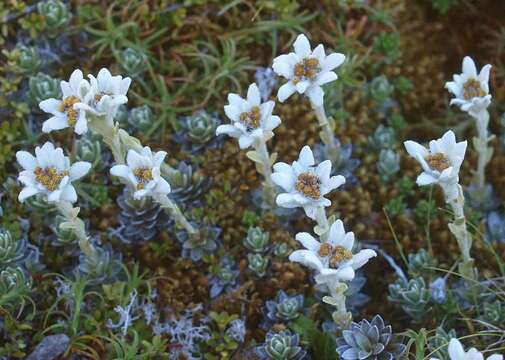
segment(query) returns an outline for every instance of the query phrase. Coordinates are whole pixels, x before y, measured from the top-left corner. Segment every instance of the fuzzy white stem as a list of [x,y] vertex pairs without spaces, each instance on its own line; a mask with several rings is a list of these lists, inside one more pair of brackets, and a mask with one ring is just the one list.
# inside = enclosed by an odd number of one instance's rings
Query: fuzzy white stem
[[473,265],[475,263],[471,257],[470,252],[472,245],[472,237],[467,229],[466,218],[464,212],[464,206],[465,200],[462,188],[458,183],[451,186],[457,186],[458,196],[453,200],[448,202],[452,209],[454,216],[453,222],[449,224],[449,229],[456,238],[459,248],[463,258],[463,262],[460,266],[460,271],[464,276],[472,279],[476,279],[476,272]]
[[261,160],[261,164],[260,165],[262,169],[262,173],[265,179],[263,186],[263,199],[268,208],[274,208],[275,204],[276,188],[271,176],[272,172],[270,160],[270,156],[264,139],[261,139],[257,145],[256,150],[260,156]]
[[[105,144],[109,147],[117,164],[124,164],[128,150],[132,149],[139,152],[143,149],[141,142],[135,137],[130,135],[124,130],[119,128],[117,124],[113,126],[112,121],[108,120],[104,117],[95,117],[89,124],[91,129],[102,136]],[[169,180],[174,178],[178,172],[176,170],[164,162],[161,166],[161,171]]]
[[56,206],[60,214],[64,217],[65,221],[60,226],[66,229],[70,230],[76,235],[80,249],[91,262],[92,263],[97,263],[98,257],[97,251],[93,245],[90,241],[85,229],[85,225],[83,221],[78,216],[80,208],[74,208],[71,203],[65,202],[57,202]]
[[340,162],[340,147],[335,138],[331,124],[329,122],[325,112],[324,105],[318,106],[313,105],[313,109],[315,113],[318,123],[321,128],[320,137],[322,141],[325,146],[327,154],[326,154],[331,161],[334,167],[338,166]]
[[352,314],[347,311],[346,304],[346,298],[345,293],[348,288],[346,284],[335,279],[336,280],[328,280],[326,284],[330,293],[330,296],[324,296],[322,301],[335,307],[336,311],[332,315],[334,321],[338,325],[343,329],[348,328],[352,321]]
[[318,227],[320,230],[320,236],[322,241],[326,241],[328,237],[329,224],[327,216],[325,207],[318,207],[316,214],[316,220]]
[[488,131],[489,117],[489,113],[486,108],[485,108],[475,113],[471,111],[470,115],[475,119],[476,128],[477,128],[478,137],[474,138],[474,146],[476,151],[478,155],[478,161],[476,173],[477,183],[479,189],[483,194],[485,185],[485,170],[486,166],[490,159],[491,154],[491,150],[488,146],[490,139]]
[[196,236],[199,234],[198,230],[194,228],[181,211],[177,204],[171,200],[168,196],[164,195],[165,196],[160,196],[155,199],[160,205],[163,208],[168,210],[178,225],[185,229],[191,236]]

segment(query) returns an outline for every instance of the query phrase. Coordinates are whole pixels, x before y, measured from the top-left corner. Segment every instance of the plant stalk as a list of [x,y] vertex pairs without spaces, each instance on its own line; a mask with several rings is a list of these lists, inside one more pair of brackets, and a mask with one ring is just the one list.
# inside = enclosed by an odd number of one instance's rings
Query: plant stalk
[[336,140],[333,131],[333,129],[327,117],[325,112],[324,105],[319,106],[312,106],[321,129],[319,134],[322,141],[325,146],[326,154],[328,158],[332,163],[335,169],[339,166],[341,159],[341,151],[340,144]]

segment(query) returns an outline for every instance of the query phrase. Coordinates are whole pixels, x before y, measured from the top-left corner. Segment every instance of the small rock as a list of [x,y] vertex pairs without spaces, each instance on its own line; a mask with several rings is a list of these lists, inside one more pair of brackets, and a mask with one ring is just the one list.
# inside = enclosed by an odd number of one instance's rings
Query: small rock
[[68,336],[64,334],[58,334],[45,337],[37,346],[33,352],[25,360],[52,360],[56,358],[66,351],[68,347],[70,340]]

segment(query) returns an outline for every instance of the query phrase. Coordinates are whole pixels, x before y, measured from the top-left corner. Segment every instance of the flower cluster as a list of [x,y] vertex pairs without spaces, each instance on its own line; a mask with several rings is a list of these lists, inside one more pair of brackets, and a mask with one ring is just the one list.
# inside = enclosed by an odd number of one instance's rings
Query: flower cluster
[[326,160],[316,166],[312,151],[309,146],[304,146],[300,152],[298,160],[293,162],[291,165],[281,162],[274,164],[274,172],[271,179],[286,192],[278,195],[276,201],[279,206],[289,208],[302,207],[309,218],[315,219],[319,208],[331,206],[331,202],[324,196],[345,183],[345,179],[342,175],[330,176],[332,166],[331,161]]
[[345,55],[338,53],[333,53],[327,56],[324,49],[323,45],[319,44],[313,51],[305,34],[300,34],[297,38],[293,45],[294,52],[287,54],[280,55],[273,60],[272,69],[279,75],[289,80],[279,88],[278,95],[279,101],[283,102],[294,93],[305,94],[310,100],[314,106],[319,106],[323,105],[324,92],[321,86],[337,79],[337,75],[333,70],[342,64],[345,60]]
[[411,140],[405,142],[405,147],[409,155],[416,159],[422,166],[423,172],[418,176],[417,181],[418,185],[423,186],[435,184],[439,184],[443,189],[445,193],[447,202],[452,201],[458,196],[458,192],[457,185],[459,181],[459,171],[465,156],[467,141],[456,142],[455,133],[449,130],[440,139],[430,141],[428,149],[421,145]]
[[453,81],[445,83],[445,87],[455,96],[450,102],[451,105],[455,105],[461,108],[463,111],[476,114],[481,110],[487,108],[491,102],[491,96],[489,93],[489,85],[488,85],[491,66],[490,64],[484,66],[478,74],[473,59],[467,56],[463,59],[462,68],[462,73],[453,75]]
[[62,99],[51,98],[41,101],[39,105],[43,111],[52,115],[52,117],[45,121],[42,128],[43,132],[49,132],[66,128],[72,127],[77,135],[81,135],[88,131],[88,124],[92,119],[93,116],[100,116],[107,115],[107,122],[112,127],[112,121],[120,105],[128,101],[126,95],[132,79],[119,76],[112,76],[110,72],[105,68],[100,70],[97,76],[89,75],[89,81],[84,79],[82,71],[76,69],[71,75],[69,81],[62,81],[60,85],[62,93]]
[[111,174],[120,178],[130,187],[135,199],[139,199],[147,196],[151,196],[156,198],[162,195],[167,195],[172,190],[169,184],[161,175],[161,166],[167,153],[163,151],[153,153],[150,148],[145,146],[140,153],[134,150],[129,150],[126,159],[127,165],[121,164],[113,166],[110,170]]
[[240,148],[244,149],[256,144],[261,140],[266,141],[273,136],[273,130],[280,125],[281,121],[279,117],[272,114],[275,103],[272,101],[267,101],[262,103],[259,90],[256,84],[254,83],[249,86],[246,99],[242,98],[237,94],[229,93],[228,98],[229,104],[223,108],[227,116],[232,122],[232,124],[220,125],[216,130],[216,135],[225,134],[238,139]]
[[77,201],[77,194],[72,182],[81,178],[87,174],[91,167],[90,163],[81,161],[71,164],[69,158],[65,156],[61,148],[55,148],[52,143],[47,142],[41,147],[36,147],[35,152],[35,156],[25,151],[18,151],[16,155],[18,162],[24,170],[20,172],[18,179],[25,186],[19,194],[19,201],[23,202],[27,198],[38,194],[44,197],[48,202],[55,203],[62,201],[73,203]]
[[354,278],[356,270],[366,264],[369,259],[376,256],[376,252],[370,249],[364,249],[354,254],[353,251],[355,241],[353,232],[346,232],[341,220],[336,220],[330,227],[328,236],[326,241],[320,242],[308,233],[304,232],[296,234],[296,239],[304,246],[305,250],[296,250],[288,257],[291,261],[300,263],[312,269],[316,270],[317,275],[315,277],[316,282],[321,284],[328,283],[335,280],[340,281],[350,281]]

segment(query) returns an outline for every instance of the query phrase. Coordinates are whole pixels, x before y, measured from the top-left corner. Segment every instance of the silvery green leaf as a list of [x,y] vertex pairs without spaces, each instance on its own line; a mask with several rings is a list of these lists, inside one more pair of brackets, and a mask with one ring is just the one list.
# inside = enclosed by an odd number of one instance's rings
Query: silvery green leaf
[[262,163],[262,160],[260,154],[256,151],[252,150],[247,152],[246,155],[249,159],[257,163]]

